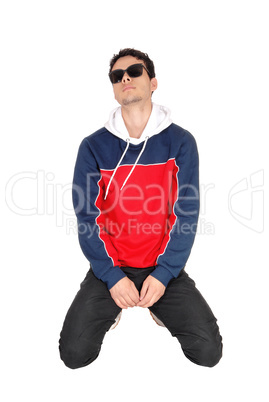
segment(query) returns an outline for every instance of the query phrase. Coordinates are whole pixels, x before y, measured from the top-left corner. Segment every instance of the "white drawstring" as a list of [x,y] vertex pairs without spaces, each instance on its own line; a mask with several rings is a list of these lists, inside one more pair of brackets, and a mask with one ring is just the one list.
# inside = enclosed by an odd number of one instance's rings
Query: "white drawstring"
[[145,139],[144,145],[143,146],[133,166],[131,170],[125,180],[121,188],[119,189],[122,190],[132,173],[136,166],[142,154],[143,153],[146,146],[147,140],[148,142],[149,137],[147,136]]
[[111,183],[119,166],[125,155],[128,149],[130,143],[130,139],[128,138],[126,139],[127,145],[117,165],[113,172],[113,173],[109,181],[106,191],[105,195],[104,200],[106,200]]
[[[129,147],[130,141],[130,139],[128,138],[126,139],[127,145],[116,167],[113,172],[108,184],[105,195],[104,200],[106,200],[111,183],[121,162],[123,159]],[[141,150],[131,170],[125,180],[120,190],[122,190],[132,173],[136,166],[146,146],[149,137],[148,135],[145,139],[145,141]]]

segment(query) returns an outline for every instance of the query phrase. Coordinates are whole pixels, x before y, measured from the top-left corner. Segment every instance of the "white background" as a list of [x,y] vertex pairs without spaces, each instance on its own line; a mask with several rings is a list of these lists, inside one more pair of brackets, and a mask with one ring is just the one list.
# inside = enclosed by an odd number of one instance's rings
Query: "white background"
[[[262,402],[268,400],[268,337],[268,227],[264,210],[267,198],[268,152],[268,55],[268,14],[266,1],[135,1],[10,1],[1,1],[0,19],[1,55],[1,214],[1,336],[2,400],[9,401],[138,401],[241,401],[246,398]],[[159,86],[153,100],[170,108],[174,122],[189,130],[196,138],[200,155],[200,176],[202,192],[200,223],[194,247],[187,265],[187,270],[208,302],[217,317],[224,343],[224,357],[214,369],[196,366],[185,358],[176,339],[166,329],[158,327],[150,317],[148,310],[137,308],[125,310],[117,328],[106,335],[100,356],[91,366],[77,370],[71,370],[64,366],[58,355],[58,339],[64,317],[88,269],[88,264],[80,249],[75,231],[70,189],[78,146],[83,138],[103,126],[116,104],[107,75],[109,59],[123,47],[134,47],[149,53],[155,64]]]

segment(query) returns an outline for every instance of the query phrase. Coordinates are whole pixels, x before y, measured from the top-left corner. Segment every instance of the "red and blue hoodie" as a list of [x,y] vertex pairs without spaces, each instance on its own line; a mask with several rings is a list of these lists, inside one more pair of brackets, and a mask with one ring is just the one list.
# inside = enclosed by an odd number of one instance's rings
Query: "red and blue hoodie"
[[189,257],[195,236],[199,212],[199,165],[196,141],[190,133],[172,122],[169,109],[153,103],[150,117],[144,131],[139,139],[130,137],[123,120],[120,107],[112,111],[109,120],[103,128],[83,139],[78,152],[73,179],[73,203],[78,222],[78,233],[81,249],[88,260],[96,277],[106,283],[108,289],[112,288],[119,280],[126,276],[121,267],[147,268],[155,267],[151,275],[167,286],[171,279],[177,277]]

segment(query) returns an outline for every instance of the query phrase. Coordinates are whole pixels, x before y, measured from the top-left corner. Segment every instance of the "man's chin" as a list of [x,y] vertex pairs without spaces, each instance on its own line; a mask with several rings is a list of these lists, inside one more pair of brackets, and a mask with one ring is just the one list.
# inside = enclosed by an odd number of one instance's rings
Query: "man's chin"
[[142,97],[136,96],[134,97],[132,97],[124,99],[122,103],[125,107],[126,106],[140,102],[142,99]]

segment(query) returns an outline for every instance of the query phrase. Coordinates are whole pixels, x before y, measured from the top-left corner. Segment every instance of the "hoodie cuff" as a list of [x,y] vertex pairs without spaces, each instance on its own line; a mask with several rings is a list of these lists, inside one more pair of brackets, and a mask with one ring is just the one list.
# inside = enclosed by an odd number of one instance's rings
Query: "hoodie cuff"
[[150,274],[152,276],[158,280],[159,280],[166,288],[171,279],[175,278],[174,277],[166,268],[159,266],[157,266],[154,271]]
[[119,266],[114,266],[114,267],[108,270],[100,279],[107,285],[109,291],[119,280],[120,280],[127,276],[125,274],[122,270],[121,270]]

